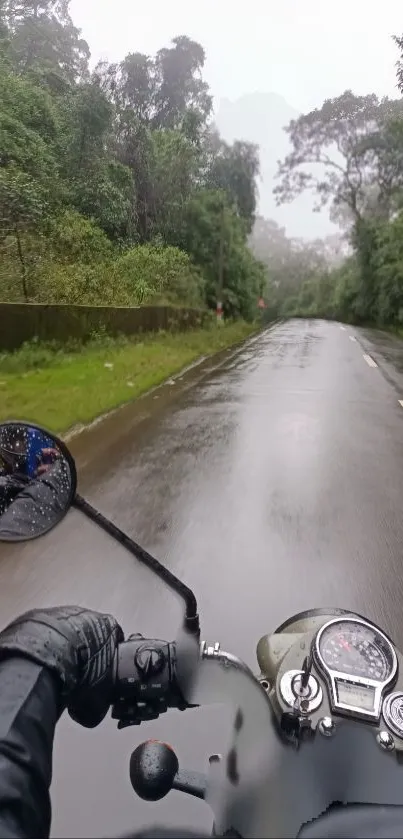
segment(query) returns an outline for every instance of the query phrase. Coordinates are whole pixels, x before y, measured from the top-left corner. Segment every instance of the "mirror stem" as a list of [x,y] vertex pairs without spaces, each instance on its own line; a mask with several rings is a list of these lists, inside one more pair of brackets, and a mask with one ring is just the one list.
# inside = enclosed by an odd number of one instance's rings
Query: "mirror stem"
[[73,504],[77,508],[130,551],[138,560],[147,566],[165,582],[169,585],[171,589],[181,596],[185,604],[185,613],[184,626],[186,630],[199,639],[200,635],[200,628],[196,597],[193,592],[168,569],[164,567],[161,563],[105,517],[80,495],[76,493]]

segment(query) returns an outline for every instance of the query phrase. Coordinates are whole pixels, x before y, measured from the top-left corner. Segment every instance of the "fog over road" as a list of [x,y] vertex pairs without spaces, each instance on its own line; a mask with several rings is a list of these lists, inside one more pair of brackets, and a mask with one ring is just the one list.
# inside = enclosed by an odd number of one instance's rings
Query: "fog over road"
[[[403,406],[403,345],[389,336],[321,321],[293,320],[269,328],[233,354],[224,354],[218,369],[210,362],[115,414],[75,440],[72,447],[79,467],[80,492],[193,587],[198,597],[203,635],[242,657],[256,670],[255,647],[258,639],[293,613],[309,607],[335,605],[357,610],[379,623],[403,648]],[[84,731],[64,717],[57,729],[53,788],[53,836],[116,836],[142,824],[159,822],[208,828],[212,821],[204,803],[173,793],[157,805],[145,805],[133,795],[128,774],[128,758],[135,744],[151,736],[165,738],[176,747],[182,766],[203,770],[209,753],[219,751],[227,732],[228,709],[212,707],[185,713],[173,712],[153,723],[119,732],[111,719],[94,731]],[[181,616],[181,605],[163,584],[78,512],[73,510],[56,530],[31,545],[0,545],[0,605],[3,624],[17,613],[36,605],[76,602],[115,613],[127,633],[137,631],[156,637],[174,638]]]

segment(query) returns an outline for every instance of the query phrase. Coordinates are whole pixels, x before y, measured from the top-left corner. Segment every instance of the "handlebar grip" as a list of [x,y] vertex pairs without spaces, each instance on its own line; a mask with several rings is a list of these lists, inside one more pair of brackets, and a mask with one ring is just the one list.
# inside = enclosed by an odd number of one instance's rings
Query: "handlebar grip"
[[112,709],[112,717],[118,720],[118,729],[131,725],[137,725],[146,720],[155,719],[171,707],[182,709],[187,707],[179,689],[176,677],[176,643],[156,639],[146,639],[139,635],[132,635],[124,642],[118,645],[115,667],[114,694],[114,703]]

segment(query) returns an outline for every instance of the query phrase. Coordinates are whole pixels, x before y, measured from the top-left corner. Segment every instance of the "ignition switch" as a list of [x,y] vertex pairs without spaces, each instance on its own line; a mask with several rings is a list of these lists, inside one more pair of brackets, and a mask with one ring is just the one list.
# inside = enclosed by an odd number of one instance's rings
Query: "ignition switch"
[[323,699],[323,693],[319,681],[311,673],[306,683],[304,671],[296,670],[291,670],[283,674],[280,683],[280,694],[282,699],[286,705],[293,709],[297,708],[300,713],[310,713],[319,707]]

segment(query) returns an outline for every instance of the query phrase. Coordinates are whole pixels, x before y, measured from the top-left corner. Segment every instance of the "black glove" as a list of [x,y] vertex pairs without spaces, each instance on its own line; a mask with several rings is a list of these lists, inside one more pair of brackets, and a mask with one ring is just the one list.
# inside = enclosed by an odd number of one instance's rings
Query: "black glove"
[[0,634],[0,661],[7,657],[18,655],[28,658],[52,671],[59,678],[63,708],[67,707],[71,717],[83,726],[91,728],[99,724],[105,716],[113,699],[113,666],[118,643],[124,640],[123,631],[113,616],[100,613],[77,606],[63,606],[29,611],[12,621]]

